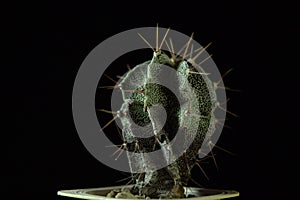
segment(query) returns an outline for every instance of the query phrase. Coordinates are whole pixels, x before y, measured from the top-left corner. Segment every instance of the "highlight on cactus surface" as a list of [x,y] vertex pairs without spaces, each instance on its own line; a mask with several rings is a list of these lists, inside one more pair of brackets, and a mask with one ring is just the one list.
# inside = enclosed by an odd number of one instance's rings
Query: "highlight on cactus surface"
[[[191,177],[191,170],[195,167],[199,167],[205,177],[209,178],[201,166],[202,160],[211,157],[214,164],[218,166],[212,150],[213,146],[229,153],[230,152],[216,145],[216,141],[211,139],[218,126],[223,127],[225,119],[218,116],[217,112],[227,113],[236,117],[235,113],[226,110],[226,102],[223,97],[222,102],[218,97],[218,90],[230,89],[223,86],[222,79],[216,80],[211,80],[210,73],[203,67],[207,61],[211,60],[211,55],[207,55],[206,50],[211,44],[195,49],[193,42],[193,34],[180,49],[175,49],[175,42],[168,34],[170,29],[166,30],[163,34],[159,33],[159,29],[157,26],[155,41],[148,41],[145,35],[137,33],[138,37],[148,46],[152,53],[152,58],[143,61],[135,66],[123,66],[128,71],[123,75],[118,75],[114,77],[110,74],[106,74],[103,78],[111,81],[111,85],[99,85],[98,92],[100,93],[107,89],[112,90],[111,95],[119,98],[119,108],[111,110],[111,108],[96,108],[100,119],[105,115],[112,115],[112,119],[100,124],[105,131],[109,126],[116,125],[115,132],[105,133],[108,137],[112,134],[119,137],[120,143],[117,150],[111,155],[117,162],[120,157],[126,155],[132,175],[129,182],[134,184],[132,188],[121,191],[113,191],[108,194],[109,197],[124,198],[185,198],[184,189]],[[231,71],[227,71],[221,78],[225,76]],[[163,46],[168,50],[162,50]]]

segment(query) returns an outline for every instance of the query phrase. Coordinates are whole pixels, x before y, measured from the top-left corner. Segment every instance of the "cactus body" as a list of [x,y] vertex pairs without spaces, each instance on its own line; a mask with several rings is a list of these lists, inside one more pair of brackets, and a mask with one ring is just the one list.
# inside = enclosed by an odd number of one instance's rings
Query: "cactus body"
[[[128,154],[129,165],[133,169],[149,168],[146,172],[134,174],[133,178],[135,182],[131,192],[134,194],[148,196],[152,198],[180,198],[184,197],[184,193],[183,186],[185,186],[190,178],[190,172],[196,162],[197,155],[206,135],[213,133],[215,126],[213,118],[216,101],[216,95],[211,83],[207,76],[198,72],[193,65],[181,57],[177,57],[175,60],[168,57],[168,55],[160,51],[154,52],[152,60],[136,66],[129,72],[120,83],[123,99],[123,104],[119,112],[119,117],[123,126],[122,132],[126,145],[127,150],[131,152],[137,152],[138,154]],[[161,150],[163,159],[161,163],[171,158],[177,153],[176,146],[183,145],[191,141],[191,143],[182,154],[178,156],[178,159],[167,166],[158,170],[151,170],[151,165],[155,165],[155,161],[152,162],[143,156],[143,153],[154,152],[152,151]],[[173,91],[159,83],[163,81],[164,77],[161,77],[163,65],[168,66],[174,69],[174,73],[168,73],[168,80],[173,79]],[[144,133],[151,136],[145,138],[139,137],[138,126],[143,128]],[[165,113],[165,121],[161,113]],[[191,127],[196,127],[196,130],[191,130]],[[129,89],[134,92],[128,92]],[[160,111],[164,108],[164,112]],[[190,98],[194,95],[195,98]]]

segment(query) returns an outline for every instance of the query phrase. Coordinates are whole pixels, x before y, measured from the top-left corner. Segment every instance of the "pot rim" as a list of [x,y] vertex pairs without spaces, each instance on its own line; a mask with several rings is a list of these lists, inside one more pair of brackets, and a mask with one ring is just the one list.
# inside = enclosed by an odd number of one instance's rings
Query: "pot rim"
[[[77,189],[65,190],[61,190],[57,192],[57,195],[62,196],[76,198],[80,199],[99,200],[108,200],[117,199],[115,198],[110,198],[103,195],[105,195],[112,190],[114,190],[124,188],[129,188],[133,186],[134,185],[120,185],[122,186],[117,186],[103,187],[97,188]],[[238,192],[234,190],[228,190],[212,189],[208,188],[188,187],[184,187],[185,193],[187,195],[196,195],[202,193],[206,193],[206,195],[202,196],[196,196],[179,199],[171,199],[174,200],[180,200],[184,199],[193,200],[216,200],[235,197],[239,196],[239,192]],[[125,199],[128,200],[137,200],[135,199]]]

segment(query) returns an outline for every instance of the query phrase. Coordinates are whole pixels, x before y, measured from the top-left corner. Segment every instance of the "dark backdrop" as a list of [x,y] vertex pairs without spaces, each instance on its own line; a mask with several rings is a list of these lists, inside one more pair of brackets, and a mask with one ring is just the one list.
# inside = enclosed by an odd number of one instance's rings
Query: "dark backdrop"
[[[258,45],[257,5],[235,0],[228,1],[170,2],[151,1],[129,2],[66,2],[35,4],[15,4],[10,7],[11,11],[4,15],[5,26],[4,30],[6,48],[1,96],[4,100],[3,113],[12,123],[4,123],[9,126],[9,131],[3,131],[4,138],[2,147],[4,154],[2,161],[5,170],[1,176],[5,195],[22,195],[44,199],[63,199],[56,196],[57,190],[108,186],[126,183],[128,181],[116,182],[129,176],[103,165],[89,154],[79,139],[73,122],[71,105],[72,99],[72,89],[76,74],[83,60],[93,48],[108,37],[131,28],[153,26],[169,27],[188,35],[195,31],[195,39],[203,45],[213,42],[208,52],[213,54],[213,58],[222,74],[231,68],[235,69],[223,80],[227,86],[242,90],[241,94],[228,92],[229,101],[228,108],[241,117],[235,118],[229,115],[226,123],[232,129],[225,129],[217,145],[237,154],[233,156],[217,149],[214,150],[218,164],[219,170],[216,169],[212,161],[204,165],[209,181],[205,178],[199,169],[193,170],[193,180],[206,187],[238,190],[241,194],[240,199],[259,199],[270,193],[267,183],[267,167],[263,164],[269,159],[263,151],[268,144],[267,137],[268,133],[263,116],[264,106],[260,100],[265,95],[261,85],[263,70],[262,64],[258,60]],[[135,63],[131,59],[128,64]],[[193,181],[190,185],[197,185]]]

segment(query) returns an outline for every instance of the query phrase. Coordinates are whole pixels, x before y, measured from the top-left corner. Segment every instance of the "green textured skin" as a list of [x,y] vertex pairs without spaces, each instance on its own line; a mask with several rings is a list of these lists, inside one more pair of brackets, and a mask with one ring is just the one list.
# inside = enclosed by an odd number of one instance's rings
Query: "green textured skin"
[[[196,162],[196,158],[204,139],[207,134],[212,134],[215,126],[210,118],[214,118],[215,91],[212,90],[211,83],[206,75],[187,72],[192,71],[197,72],[193,66],[179,56],[175,62],[162,52],[155,52],[151,61],[147,61],[148,67],[147,75],[142,76],[140,71],[141,65],[137,65],[126,75],[121,83],[124,102],[120,111],[122,115],[120,118],[123,125],[123,134],[127,146],[127,150],[137,152],[149,152],[160,149],[167,152],[166,148],[169,143],[175,136],[178,129],[183,130],[184,134],[182,137],[184,143],[191,138],[192,130],[189,129],[195,124],[197,128],[194,140],[184,153],[174,162],[168,166],[156,171],[139,174],[134,174],[135,185],[132,189],[132,193],[142,195],[148,196],[152,198],[180,198],[184,197],[184,193],[183,186],[186,186],[190,176],[190,172]],[[148,127],[149,132],[156,132],[149,126],[155,117],[156,113],[149,108],[157,104],[163,106],[167,114],[167,119],[162,128],[158,133],[154,133],[155,136],[148,138],[139,138],[135,137],[135,132],[132,123],[136,124],[143,127]],[[160,75],[160,67],[162,64],[170,66],[178,72],[172,75],[180,97],[184,104],[181,106],[172,92],[162,85],[151,83]],[[145,164],[142,157],[129,158],[131,167],[143,167]],[[197,101],[198,108],[189,106],[193,104],[190,92],[192,91],[186,90],[190,84],[197,97],[193,101]],[[129,95],[122,88],[127,85],[141,92],[135,92]],[[130,114],[132,121],[128,119],[128,113]],[[139,80],[140,77],[144,77],[145,80]],[[135,83],[144,83],[142,86]],[[178,141],[181,146],[183,141]]]

